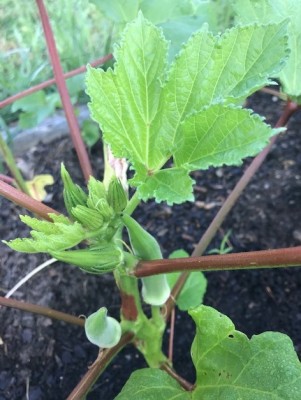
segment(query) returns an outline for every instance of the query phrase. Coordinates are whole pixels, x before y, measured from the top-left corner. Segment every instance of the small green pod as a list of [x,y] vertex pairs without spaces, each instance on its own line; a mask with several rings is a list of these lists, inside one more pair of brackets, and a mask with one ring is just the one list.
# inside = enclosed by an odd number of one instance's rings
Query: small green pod
[[122,220],[128,230],[130,242],[135,255],[141,259],[146,260],[162,259],[162,255],[160,247],[158,243],[155,238],[144,229],[140,224],[127,214],[122,215]]
[[120,180],[115,177],[113,177],[110,182],[109,185],[108,189],[107,198],[109,205],[114,209],[115,213],[119,213],[123,211],[124,210],[126,206],[128,201],[126,193],[120,181]]
[[85,324],[85,332],[87,337],[90,342],[101,348],[110,348],[116,345],[119,341],[121,337],[122,332],[120,324],[118,321],[111,317],[107,316],[107,310],[104,306],[96,312],[92,314],[86,319]]
[[[122,219],[128,231],[131,245],[135,255],[141,259],[146,260],[162,259],[162,255],[160,247],[156,239],[145,230],[133,218],[128,215],[124,214]],[[165,274],[158,275],[145,278],[142,278],[142,296],[145,302],[154,306],[160,306],[164,304],[170,295],[170,289]]]

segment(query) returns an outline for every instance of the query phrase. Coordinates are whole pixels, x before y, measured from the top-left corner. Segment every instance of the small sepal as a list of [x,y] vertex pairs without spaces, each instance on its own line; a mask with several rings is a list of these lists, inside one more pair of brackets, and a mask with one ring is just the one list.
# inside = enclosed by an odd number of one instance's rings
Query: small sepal
[[87,337],[90,342],[101,348],[110,348],[116,345],[119,341],[121,337],[122,332],[121,327],[118,321],[111,317],[107,316],[107,308],[103,307],[96,312],[92,314],[86,319],[85,324],[85,332]]

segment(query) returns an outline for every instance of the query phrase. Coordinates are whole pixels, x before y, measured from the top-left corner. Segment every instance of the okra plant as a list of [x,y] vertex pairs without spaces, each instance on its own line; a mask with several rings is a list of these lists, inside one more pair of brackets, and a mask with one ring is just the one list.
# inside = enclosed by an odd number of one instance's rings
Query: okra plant
[[[194,200],[192,171],[225,165],[238,165],[246,156],[254,156],[267,145],[271,137],[285,129],[272,129],[261,117],[242,107],[245,99],[261,87],[274,82],[270,78],[280,77],[291,62],[290,49],[292,23],[285,15],[274,23],[261,22],[236,26],[219,35],[212,34],[206,25],[190,37],[172,63],[168,63],[168,44],[161,29],[148,22],[140,12],[138,17],[126,27],[120,44],[116,46],[114,54],[116,61],[114,68],[106,71],[89,67],[87,75],[87,92],[91,99],[90,108],[92,118],[100,124],[105,145],[116,158],[126,158],[133,173],[131,179],[125,180],[110,167],[103,182],[91,177],[85,190],[77,185],[62,164],[61,174],[64,185],[64,201],[68,216],[50,213],[47,221],[21,215],[21,220],[32,229],[30,238],[16,239],[6,243],[13,249],[27,253],[44,252],[61,261],[76,265],[84,271],[93,274],[113,273],[122,298],[120,322],[109,316],[104,304],[85,320],[86,338],[102,349],[118,348],[126,336],[144,356],[150,367],[134,372],[116,399],[224,399],[264,400],[273,399],[301,399],[301,366],[290,339],[285,334],[268,332],[250,338],[236,330],[231,320],[214,309],[201,304],[207,281],[200,271],[193,271],[176,299],[171,294],[178,282],[179,269],[185,270],[186,253],[176,252],[168,263],[163,259],[159,243],[131,216],[140,202],[152,199],[172,205]],[[182,310],[188,310],[196,325],[196,335],[192,345],[191,353],[196,372],[196,383],[190,385],[177,375],[162,348],[162,339],[169,314],[169,300],[176,300]],[[146,313],[144,303],[151,305],[151,316]],[[151,273],[146,266],[154,266]]]

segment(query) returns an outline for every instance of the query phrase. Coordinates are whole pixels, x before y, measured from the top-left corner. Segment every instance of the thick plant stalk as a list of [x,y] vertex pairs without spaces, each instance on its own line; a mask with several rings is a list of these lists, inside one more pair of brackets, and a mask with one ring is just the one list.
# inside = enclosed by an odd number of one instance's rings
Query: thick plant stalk
[[8,299],[4,297],[0,296],[0,305],[26,311],[44,316],[50,318],[81,326],[84,327],[84,319],[79,318],[69,314],[65,313],[46,307],[38,305],[25,302],[18,301],[13,299]]
[[105,369],[111,361],[126,345],[132,341],[134,334],[130,332],[123,334],[118,344],[111,348],[103,351],[103,352],[88,370],[78,384],[70,394],[66,400],[75,400],[84,399],[91,389],[93,385],[101,374]]
[[88,181],[89,177],[93,174],[89,158],[82,139],[78,123],[71,102],[64,77],[58,53],[56,47],[54,37],[51,28],[49,19],[43,0],[36,0],[40,15],[51,61],[54,73],[54,75],[58,88],[62,103],[66,116],[73,144],[77,153],[82,171],[86,181]]
[[30,197],[19,190],[4,182],[0,180],[0,195],[20,206],[25,208],[30,211],[44,219],[49,220],[47,221],[52,221],[48,215],[49,213],[60,214],[57,211]]
[[13,155],[9,147],[5,141],[0,132],[0,152],[1,152],[6,163],[11,173],[14,177],[17,185],[19,189],[23,191],[25,194],[29,195],[29,192],[26,184],[17,166]]
[[[32,94],[56,83],[56,78],[52,78],[41,83],[31,87],[14,95],[9,97],[2,101],[0,101],[0,109],[22,98]],[[84,65],[68,72],[63,74],[64,80],[80,74],[86,71],[86,65]],[[113,58],[113,54],[109,54],[91,62],[90,65],[94,67],[101,65],[105,63]]]
[[301,245],[297,247],[247,252],[219,255],[213,255],[198,257],[193,257],[174,259],[169,259],[148,261],[140,260],[132,274],[139,278],[165,273],[184,271],[212,271],[235,270],[266,268],[293,267],[301,266]]
[[[205,232],[192,254],[192,257],[201,256],[206,250],[211,241],[238,199],[241,194],[260,167],[277,139],[275,135],[271,140],[269,145],[256,157],[255,157],[238,182]],[[189,272],[184,272],[179,278],[172,290],[171,295],[165,305],[164,314],[168,320],[172,307],[174,307],[176,299],[181,291],[189,275]],[[287,101],[283,112],[276,124],[275,127],[281,127],[286,125],[291,117],[300,107],[295,102]]]

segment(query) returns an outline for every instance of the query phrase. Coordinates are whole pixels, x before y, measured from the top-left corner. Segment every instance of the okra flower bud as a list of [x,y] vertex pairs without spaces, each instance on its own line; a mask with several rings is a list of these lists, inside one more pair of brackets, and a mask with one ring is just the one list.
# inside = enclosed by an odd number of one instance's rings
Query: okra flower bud
[[107,197],[108,202],[115,212],[115,213],[119,213],[124,210],[127,204],[128,199],[125,191],[120,181],[115,177],[113,177],[110,182],[109,185]]
[[87,337],[90,342],[96,345],[101,348],[110,348],[116,345],[119,341],[121,337],[122,330],[120,325],[118,321],[111,317],[107,316],[107,310],[104,306],[96,312],[92,314],[86,319],[85,324],[85,332]]
[[63,194],[65,206],[69,214],[72,215],[72,208],[77,206],[78,205],[86,205],[87,198],[87,194],[76,184],[73,182],[69,174],[64,166],[64,164],[61,164],[61,175],[64,185],[64,189]]
[[[145,230],[132,218],[124,213],[122,219],[128,231],[131,244],[134,254],[141,259],[146,260],[162,259],[162,255],[159,244],[154,237]],[[145,302],[152,305],[157,306],[163,305],[170,295],[170,289],[165,274],[142,278],[142,296]]]
[[98,211],[89,208],[81,205],[76,206],[71,209],[72,214],[76,220],[80,222],[83,226],[87,227],[88,229],[95,230],[99,229],[103,224],[104,220],[103,218]]
[[105,247],[91,250],[91,249],[80,250],[62,251],[51,252],[52,257],[56,258],[58,260],[78,266],[83,270],[90,273],[99,274],[110,272],[112,271],[122,263],[123,263],[123,252],[118,248],[114,246],[107,246]]

